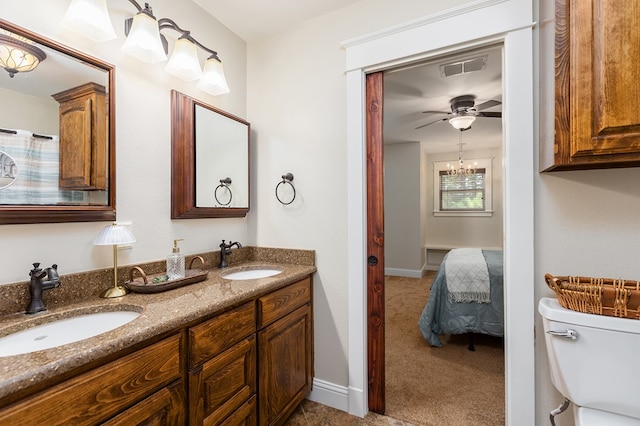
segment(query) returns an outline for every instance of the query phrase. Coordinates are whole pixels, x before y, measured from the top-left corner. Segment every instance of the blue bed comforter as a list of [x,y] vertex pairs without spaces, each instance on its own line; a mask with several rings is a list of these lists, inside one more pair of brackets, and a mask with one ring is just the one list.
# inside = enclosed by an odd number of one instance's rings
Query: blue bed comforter
[[438,334],[461,334],[471,332],[503,337],[504,331],[503,319],[504,315],[503,296],[503,260],[502,251],[496,250],[482,250],[483,254],[487,263],[490,281],[490,295],[491,303],[457,303],[449,301],[446,278],[445,267],[446,256],[441,265],[432,284],[428,300],[419,320],[418,324],[424,338],[433,346],[442,347]]

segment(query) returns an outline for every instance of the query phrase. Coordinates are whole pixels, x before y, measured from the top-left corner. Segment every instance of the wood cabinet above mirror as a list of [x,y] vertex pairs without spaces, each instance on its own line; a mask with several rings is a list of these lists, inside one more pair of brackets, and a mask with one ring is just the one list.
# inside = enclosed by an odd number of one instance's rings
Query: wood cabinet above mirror
[[249,146],[250,124],[242,119],[176,91],[172,91],[171,97],[172,111],[172,202],[171,219],[203,218],[244,217],[249,210],[250,189],[249,180]]
[[37,50],[41,56],[40,63],[29,72],[0,69],[0,154],[2,175],[0,185],[0,224],[52,223],[65,222],[115,221],[115,67],[107,63],[8,22],[0,19],[0,34],[5,42]]

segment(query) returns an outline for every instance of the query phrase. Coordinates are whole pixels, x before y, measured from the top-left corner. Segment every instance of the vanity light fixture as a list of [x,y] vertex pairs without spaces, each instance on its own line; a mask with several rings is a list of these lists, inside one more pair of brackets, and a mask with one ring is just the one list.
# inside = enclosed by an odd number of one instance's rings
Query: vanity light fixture
[[104,227],[95,239],[93,243],[95,245],[113,245],[113,251],[114,273],[113,280],[115,286],[106,290],[100,296],[104,298],[114,298],[124,296],[127,292],[126,288],[118,285],[117,262],[117,246],[121,244],[130,244],[136,241],[132,233],[124,226],[114,223]]
[[[190,31],[182,29],[172,20],[168,18],[156,19],[151,8],[147,2],[142,8],[136,0],[128,0],[137,10],[136,16],[125,20],[125,32],[127,39],[122,47],[124,52],[148,63],[155,63],[167,61],[168,41],[161,31],[169,29],[179,32],[179,37],[174,45],[172,55],[165,68],[167,72],[185,81],[192,81],[199,80],[197,87],[202,90],[213,95],[226,94],[230,91],[225,78],[222,63],[216,52],[206,47],[191,36]],[[209,55],[204,64],[204,72],[201,68],[197,48],[204,50]],[[70,8],[77,2],[101,2],[105,0],[72,0]],[[87,31],[81,32],[91,38]],[[87,14],[86,20],[90,20]]]
[[84,35],[89,38],[97,42],[102,42],[114,39],[117,37],[110,18],[107,7],[106,0],[71,0],[69,7],[61,22],[63,26]]
[[24,37],[18,36],[5,30],[3,33],[0,33],[0,66],[6,70],[12,79],[17,72],[28,72],[33,70],[46,58],[46,54],[30,40]]

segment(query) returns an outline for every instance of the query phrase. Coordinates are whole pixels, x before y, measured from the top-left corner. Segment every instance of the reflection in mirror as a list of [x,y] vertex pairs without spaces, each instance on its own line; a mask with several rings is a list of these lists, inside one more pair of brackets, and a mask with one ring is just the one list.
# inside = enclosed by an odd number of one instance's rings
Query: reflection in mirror
[[8,154],[6,152],[0,151],[0,190],[5,189],[12,185],[15,181],[18,173],[17,165],[14,159]]
[[237,207],[248,208],[249,203],[247,191],[249,187],[246,163],[248,156],[247,129],[248,125],[244,122],[231,119],[217,111],[195,104],[195,142],[196,174],[195,178],[196,192],[196,207]]
[[249,210],[249,141],[250,127],[249,123],[237,117],[178,92],[172,90],[172,218],[193,218],[244,217]]
[[[0,19],[0,68],[0,98],[0,165],[2,173],[0,177],[0,224],[88,221],[115,221],[115,156],[113,106],[115,102],[113,66]],[[17,49],[36,52],[39,62],[33,65],[15,64],[9,58],[9,53]],[[7,173],[9,157],[13,163],[14,175]],[[12,180],[10,184],[6,183],[10,175]]]

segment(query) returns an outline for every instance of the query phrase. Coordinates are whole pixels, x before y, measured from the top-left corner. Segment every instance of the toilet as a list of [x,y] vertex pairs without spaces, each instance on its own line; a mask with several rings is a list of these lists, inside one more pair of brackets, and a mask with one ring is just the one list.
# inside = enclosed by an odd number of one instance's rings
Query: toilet
[[538,310],[542,317],[552,382],[556,389],[572,403],[576,426],[640,426],[640,320],[581,313],[563,308],[555,298],[542,298],[539,303]]

